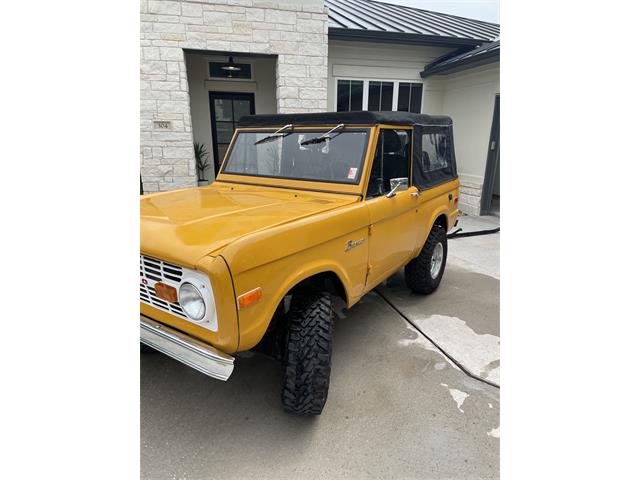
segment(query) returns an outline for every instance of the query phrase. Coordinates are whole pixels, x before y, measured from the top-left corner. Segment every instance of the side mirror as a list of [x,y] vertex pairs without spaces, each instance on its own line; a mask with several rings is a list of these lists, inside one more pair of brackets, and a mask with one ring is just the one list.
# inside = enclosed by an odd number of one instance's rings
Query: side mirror
[[408,190],[408,177],[400,177],[398,178],[394,178],[390,179],[390,183],[391,189],[386,195],[387,199],[388,198],[394,197],[398,191],[403,191]]

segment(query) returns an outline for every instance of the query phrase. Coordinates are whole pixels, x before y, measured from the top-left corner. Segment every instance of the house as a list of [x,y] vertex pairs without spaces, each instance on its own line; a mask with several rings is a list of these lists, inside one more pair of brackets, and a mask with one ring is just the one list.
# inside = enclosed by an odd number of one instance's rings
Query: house
[[141,0],[141,183],[145,193],[197,185],[193,142],[202,143],[210,154],[204,177],[210,182],[217,172],[239,117],[251,113],[286,113],[354,110],[397,110],[448,115],[453,118],[458,170],[461,183],[460,209],[471,214],[490,212],[495,194],[499,195],[499,25],[451,15],[368,0],[214,0]]

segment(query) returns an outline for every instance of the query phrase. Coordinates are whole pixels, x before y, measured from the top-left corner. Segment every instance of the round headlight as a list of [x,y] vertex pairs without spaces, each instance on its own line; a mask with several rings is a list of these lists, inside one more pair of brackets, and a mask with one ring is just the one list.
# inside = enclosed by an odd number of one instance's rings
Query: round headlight
[[204,318],[206,309],[204,300],[198,289],[193,285],[189,283],[184,283],[180,286],[178,298],[180,304],[185,313],[193,320],[198,321]]

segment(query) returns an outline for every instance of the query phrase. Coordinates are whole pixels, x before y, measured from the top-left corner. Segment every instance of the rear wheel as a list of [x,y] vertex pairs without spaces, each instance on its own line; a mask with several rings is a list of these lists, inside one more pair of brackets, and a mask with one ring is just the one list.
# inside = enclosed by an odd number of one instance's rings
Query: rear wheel
[[437,289],[443,276],[446,264],[448,246],[447,245],[447,238],[445,229],[439,225],[434,225],[419,255],[405,266],[405,280],[409,288],[416,293],[429,294]]
[[322,291],[296,295],[293,299],[289,313],[289,322],[285,341],[284,364],[284,378],[282,392],[282,404],[286,412],[301,415],[317,415],[321,413],[327,398],[330,380],[333,319],[333,311],[330,293]]

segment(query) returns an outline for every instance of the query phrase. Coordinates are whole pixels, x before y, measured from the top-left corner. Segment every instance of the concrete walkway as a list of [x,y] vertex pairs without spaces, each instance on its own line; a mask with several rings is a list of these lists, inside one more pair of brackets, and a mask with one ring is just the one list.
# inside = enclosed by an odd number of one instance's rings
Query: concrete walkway
[[485,237],[470,237],[468,246],[459,244],[462,239],[450,240],[449,263],[439,290],[429,297],[415,296],[404,287],[401,272],[389,279],[379,292],[392,300],[393,308],[374,291],[347,312],[340,312],[335,327],[330,394],[322,416],[304,419],[284,414],[280,406],[281,367],[274,360],[256,353],[243,354],[237,359],[235,372],[227,383],[215,381],[161,354],[141,355],[141,479],[282,478],[350,479],[371,478],[499,478],[499,389],[466,375],[426,337],[485,380],[498,381],[499,359],[495,354],[499,335],[499,279],[477,270],[494,268],[487,260],[467,253],[475,250],[474,242]]

